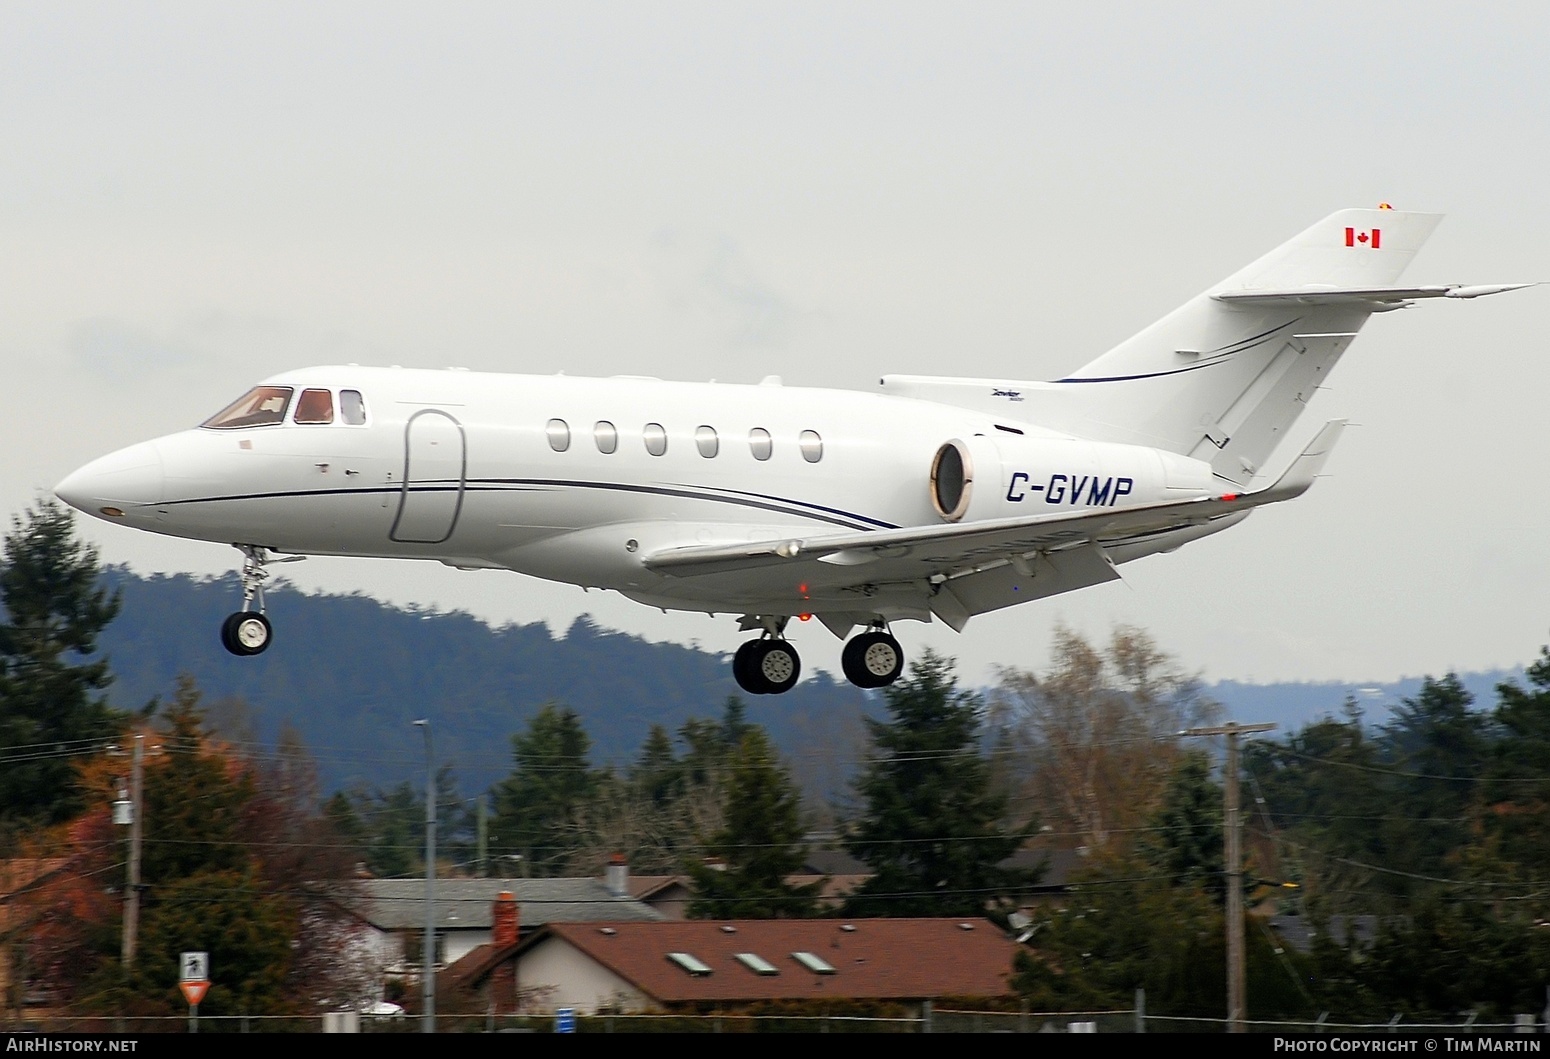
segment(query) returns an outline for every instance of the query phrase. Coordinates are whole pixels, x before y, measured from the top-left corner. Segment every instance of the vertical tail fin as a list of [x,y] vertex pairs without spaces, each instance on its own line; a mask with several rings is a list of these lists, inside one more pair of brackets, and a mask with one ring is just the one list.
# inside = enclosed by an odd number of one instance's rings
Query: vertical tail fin
[[[1397,307],[1401,300],[1362,296],[1358,293],[1392,285],[1440,221],[1440,215],[1355,209],[1336,212],[1198,296],[1153,325],[1037,395],[1039,418],[1089,436],[1160,447],[1210,461],[1218,475],[1244,483],[1264,462],[1372,312]],[[1277,295],[1223,300],[1220,295],[1273,292]]]

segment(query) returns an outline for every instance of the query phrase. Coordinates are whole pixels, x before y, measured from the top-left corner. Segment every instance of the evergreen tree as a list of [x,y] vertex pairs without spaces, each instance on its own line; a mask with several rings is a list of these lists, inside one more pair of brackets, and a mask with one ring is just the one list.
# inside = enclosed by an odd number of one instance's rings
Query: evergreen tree
[[1171,883],[1205,890],[1220,902],[1225,900],[1223,869],[1224,860],[1223,797],[1221,789],[1211,780],[1209,760],[1203,751],[1187,752],[1175,768],[1154,823],[1156,829],[1142,844],[1146,859],[1167,873]]
[[1428,875],[1446,876],[1456,851],[1471,844],[1473,827],[1468,815],[1478,806],[1481,792],[1478,781],[1484,774],[1491,737],[1489,715],[1473,709],[1473,698],[1452,673],[1439,680],[1426,679],[1419,694],[1394,708],[1394,719],[1383,729],[1391,747],[1391,758],[1399,772],[1392,809],[1407,825],[1394,831],[1387,853],[1393,863],[1404,864],[1408,870]]
[[693,860],[687,865],[698,895],[688,908],[691,918],[791,918],[813,915],[819,883],[793,887],[786,878],[802,868],[806,856],[800,810],[800,794],[787,769],[779,763],[763,729],[749,724],[728,766],[723,828],[706,845],[706,853],[720,863],[709,864],[703,859]]
[[1550,647],[1545,647],[1537,661],[1527,669],[1528,690],[1515,682],[1499,684],[1495,723],[1502,736],[1493,743],[1485,794],[1492,810],[1486,817],[1490,830],[1488,837],[1498,861],[1497,868],[1506,867],[1522,888],[1536,896],[1531,905],[1541,917],[1550,906],[1550,900],[1542,896],[1550,879]]
[[325,807],[343,834],[348,835],[369,873],[380,878],[404,878],[423,873],[425,805],[421,787],[406,780],[386,790],[356,788],[347,793],[341,792]]
[[505,854],[522,856],[535,876],[556,875],[564,868],[575,839],[575,814],[598,790],[603,778],[589,765],[590,740],[574,710],[547,703],[533,718],[526,732],[513,736],[514,772],[497,786],[494,797],[495,819],[491,846]]
[[925,916],[980,915],[1011,887],[1033,882],[1030,873],[1006,870],[997,866],[1017,849],[1025,834],[1006,832],[1001,825],[1006,800],[992,793],[989,767],[980,752],[980,712],[977,697],[956,687],[951,661],[928,651],[912,668],[911,675],[883,690],[891,721],[867,720],[874,750],[855,786],[866,806],[862,818],[853,824],[844,845],[876,873],[846,902],[846,914],[872,916]]
[[14,522],[4,542],[4,564],[0,571],[0,605],[4,612],[0,630],[0,820],[58,822],[79,812],[81,802],[73,771],[72,756],[114,737],[120,719],[98,694],[111,681],[106,660],[94,657],[99,633],[119,612],[119,596],[101,588],[97,552],[77,539],[69,509],[45,497]]
[[170,729],[162,736],[157,767],[147,767],[144,780],[145,836],[140,875],[153,903],[159,888],[193,875],[209,872],[240,872],[248,866],[245,810],[255,795],[251,773],[209,747],[199,693],[191,678],[184,676],[164,716]]
[[1293,843],[1278,845],[1277,856],[1283,859],[1282,877],[1298,879],[1307,909],[1323,914],[1373,911],[1366,896],[1376,880],[1372,866],[1385,863],[1392,830],[1392,774],[1381,762],[1382,748],[1366,729],[1357,701],[1347,697],[1341,719],[1325,716],[1286,736],[1285,740],[1255,739],[1244,748],[1245,771],[1258,782],[1269,822]]
[[633,868],[648,874],[667,874],[683,870],[686,844],[722,831],[725,812],[725,793],[730,762],[745,735],[758,728],[745,719],[745,707],[739,696],[728,697],[721,721],[691,717],[678,731],[685,750],[680,758],[665,727],[653,725],[625,779],[618,779],[610,772],[599,773],[589,796],[571,814],[566,836],[569,851],[566,863],[558,868],[568,874],[591,874],[613,854],[625,854]]
[[630,772],[630,779],[638,794],[656,808],[663,808],[681,790],[682,784],[677,760],[673,750],[671,737],[661,724],[653,724],[635,765]]

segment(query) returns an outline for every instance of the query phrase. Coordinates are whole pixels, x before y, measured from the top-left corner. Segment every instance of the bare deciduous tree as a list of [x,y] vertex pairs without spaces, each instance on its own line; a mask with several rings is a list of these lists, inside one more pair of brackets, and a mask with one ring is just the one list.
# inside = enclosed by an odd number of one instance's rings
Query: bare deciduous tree
[[1087,846],[1100,850],[1143,825],[1157,807],[1181,750],[1177,734],[1188,726],[1212,722],[1221,708],[1201,693],[1198,678],[1185,672],[1141,629],[1117,625],[1106,649],[1063,627],[1056,630],[1052,668],[1043,676],[1019,669],[1002,669],[991,717],[1002,730],[1002,746],[1017,764],[1016,775],[1027,806],[1050,830],[1080,837]]

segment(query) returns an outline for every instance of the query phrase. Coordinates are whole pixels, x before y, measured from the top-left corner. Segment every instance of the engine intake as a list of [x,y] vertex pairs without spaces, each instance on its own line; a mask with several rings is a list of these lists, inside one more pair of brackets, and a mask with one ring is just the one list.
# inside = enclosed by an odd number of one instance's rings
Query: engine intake
[[942,445],[938,450],[933,461],[930,478],[931,497],[934,509],[946,522],[959,522],[969,509],[973,487],[973,458],[969,450],[961,441],[953,440]]

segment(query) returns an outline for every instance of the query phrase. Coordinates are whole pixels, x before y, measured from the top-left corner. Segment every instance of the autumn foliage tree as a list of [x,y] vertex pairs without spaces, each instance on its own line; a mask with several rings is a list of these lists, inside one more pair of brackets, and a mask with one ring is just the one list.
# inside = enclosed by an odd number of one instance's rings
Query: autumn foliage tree
[[1185,673],[1141,630],[1120,625],[1102,648],[1064,627],[1056,632],[1053,663],[1045,675],[1010,668],[1002,672],[994,712],[1003,731],[1003,743],[1018,763],[1025,809],[1055,832],[1071,836],[1091,849],[1102,849],[1121,836],[1135,834],[1158,809],[1184,750],[1177,735],[1182,729],[1214,720],[1220,708],[1202,695],[1197,679]]
[[83,786],[95,793],[95,806],[69,825],[65,867],[36,897],[37,928],[30,937],[28,964],[37,980],[59,999],[81,1008],[131,1015],[174,1015],[187,1008],[178,988],[178,953],[201,950],[210,954],[213,985],[200,1007],[206,1015],[308,1014],[325,1005],[354,1004],[372,988],[368,969],[359,958],[358,928],[344,909],[352,897],[351,861],[320,815],[300,746],[283,744],[276,760],[254,760],[213,739],[204,726],[198,691],[185,677],[164,714],[163,727],[145,731],[141,918],[135,963],[127,972],[120,964],[124,837],[110,821],[109,804],[129,767],[124,758],[90,760],[82,769]]

